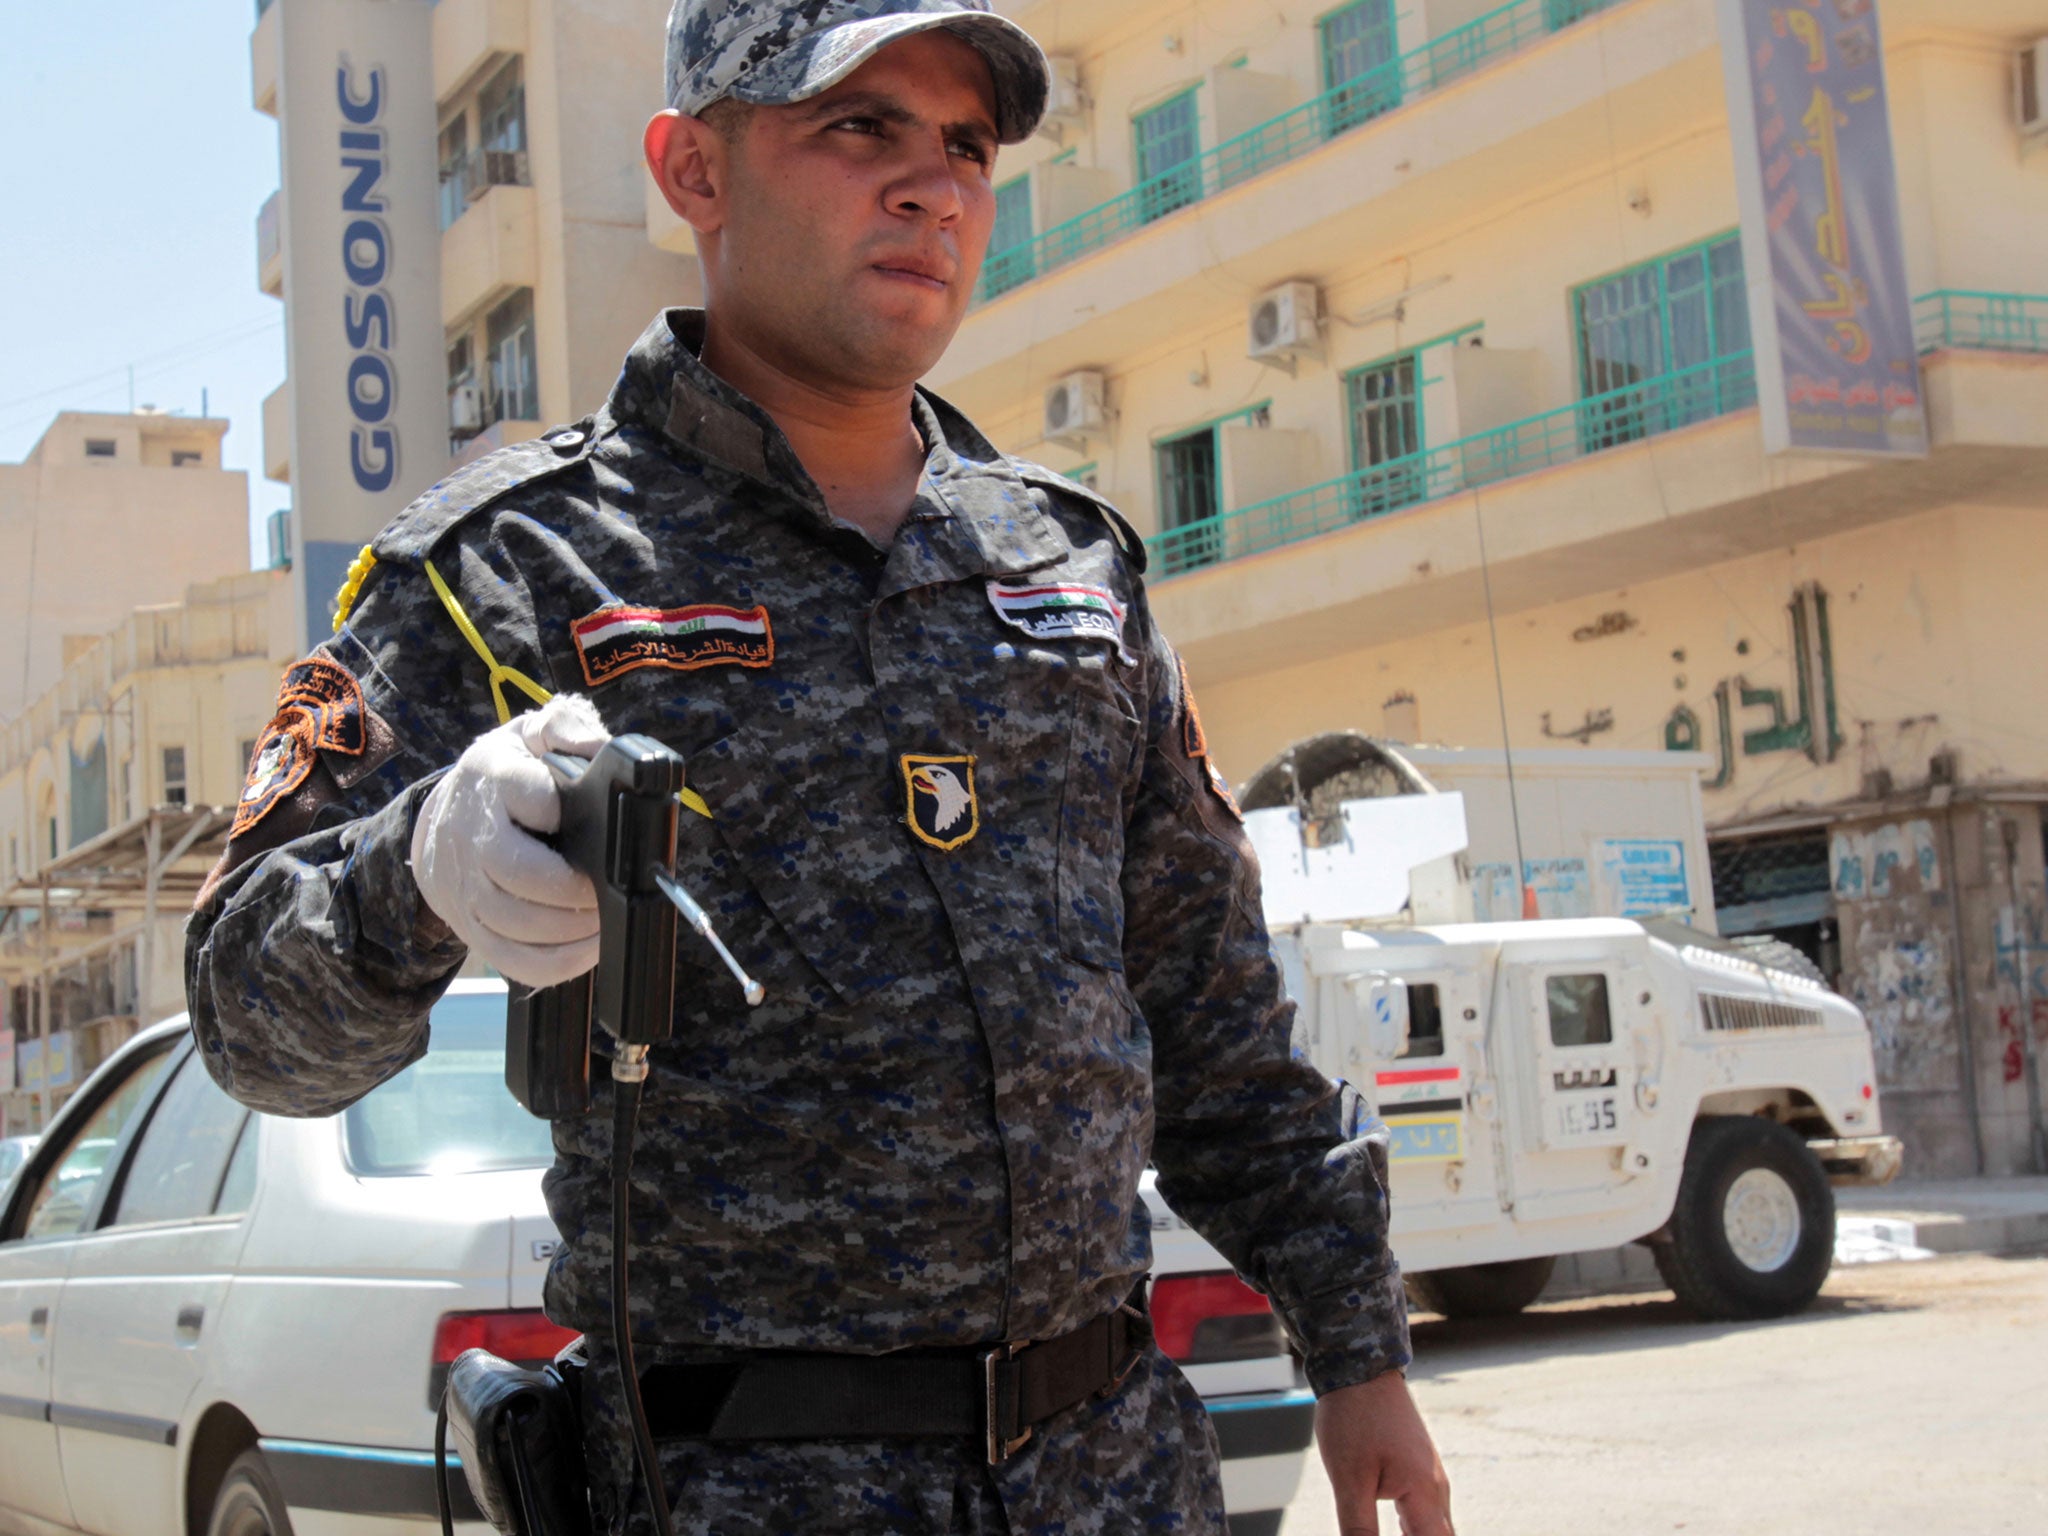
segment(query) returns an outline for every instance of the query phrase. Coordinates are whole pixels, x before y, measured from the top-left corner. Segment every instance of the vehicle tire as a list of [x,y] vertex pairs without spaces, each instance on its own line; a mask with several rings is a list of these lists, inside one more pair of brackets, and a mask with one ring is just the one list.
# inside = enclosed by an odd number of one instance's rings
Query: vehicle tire
[[1516,1315],[1538,1298],[1550,1278],[1556,1261],[1553,1256],[1531,1258],[1442,1269],[1405,1277],[1410,1299],[1421,1309],[1437,1312],[1452,1320]]
[[1796,1131],[1757,1116],[1704,1117],[1694,1124],[1667,1239],[1651,1245],[1659,1273],[1684,1304],[1707,1319],[1744,1320],[1781,1316],[1804,1310],[1818,1294],[1831,1269],[1835,1237],[1835,1202],[1826,1174]]
[[286,1503],[261,1452],[253,1448],[240,1454],[229,1466],[216,1493],[206,1536],[292,1536]]

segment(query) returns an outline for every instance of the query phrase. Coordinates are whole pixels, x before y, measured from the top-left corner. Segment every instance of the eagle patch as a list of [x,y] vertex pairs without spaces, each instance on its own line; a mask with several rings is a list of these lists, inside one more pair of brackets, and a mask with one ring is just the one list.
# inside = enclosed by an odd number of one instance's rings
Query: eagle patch
[[946,852],[971,841],[978,831],[979,816],[973,769],[976,759],[970,755],[937,756],[906,754],[901,758],[908,824],[920,841]]
[[993,580],[986,587],[993,610],[1002,621],[1036,640],[1077,638],[1103,640],[1115,645],[1122,660],[1129,664],[1133,659],[1123,646],[1125,608],[1108,589],[1075,583],[1044,583],[1013,585]]
[[719,665],[767,668],[775,656],[772,628],[765,605],[746,610],[708,603],[673,609],[660,609],[617,605],[600,610],[574,623],[571,632],[587,684],[597,687],[633,669],[649,667],[688,671]]
[[359,758],[369,742],[363,697],[358,680],[344,667],[322,656],[312,656],[287,670],[280,689],[277,710],[256,744],[230,833],[231,839],[243,835],[298,789],[309,776],[322,750]]

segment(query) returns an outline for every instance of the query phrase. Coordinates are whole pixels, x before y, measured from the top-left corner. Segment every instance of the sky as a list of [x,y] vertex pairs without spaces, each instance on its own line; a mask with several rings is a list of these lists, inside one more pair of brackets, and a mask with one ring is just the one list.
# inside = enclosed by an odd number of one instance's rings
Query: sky
[[288,487],[262,479],[260,402],[285,378],[283,306],[258,288],[255,224],[258,209],[278,184],[278,125],[251,107],[250,40],[256,16],[253,0],[183,0],[178,5],[130,0],[0,1],[8,20],[8,46],[0,52],[0,369],[0,462],[19,462],[62,409],[125,411],[132,402],[197,416],[203,405],[230,422],[223,464],[250,477],[252,562],[262,559],[262,518],[290,502]]

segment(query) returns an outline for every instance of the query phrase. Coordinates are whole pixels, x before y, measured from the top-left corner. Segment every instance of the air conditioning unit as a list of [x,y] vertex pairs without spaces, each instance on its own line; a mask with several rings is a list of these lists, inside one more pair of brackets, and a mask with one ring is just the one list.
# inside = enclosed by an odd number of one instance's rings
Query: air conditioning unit
[[451,434],[457,436],[474,435],[483,428],[483,406],[481,390],[474,384],[461,384],[450,393],[450,420]]
[[1050,86],[1046,109],[1040,127],[1041,133],[1051,129],[1050,136],[1058,139],[1064,126],[1082,124],[1086,119],[1088,102],[1082,88],[1079,60],[1070,56],[1052,55],[1047,58],[1050,66]]
[[1311,282],[1289,282],[1266,292],[1252,305],[1248,318],[1247,356],[1256,361],[1292,363],[1298,356],[1321,356],[1321,326],[1319,289]]
[[2048,37],[2043,37],[2018,51],[2014,69],[2014,98],[2016,121],[2023,139],[2048,138]]
[[1104,375],[1099,371],[1081,370],[1067,375],[1056,381],[1046,390],[1043,401],[1042,436],[1048,441],[1079,444],[1092,433],[1100,433],[1106,424]]

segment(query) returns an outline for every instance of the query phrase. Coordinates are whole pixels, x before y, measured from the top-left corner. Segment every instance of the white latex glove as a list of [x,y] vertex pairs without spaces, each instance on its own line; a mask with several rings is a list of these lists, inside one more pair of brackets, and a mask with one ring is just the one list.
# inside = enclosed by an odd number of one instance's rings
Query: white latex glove
[[412,869],[423,899],[475,955],[512,980],[536,989],[571,979],[593,969],[599,957],[599,916],[592,881],[534,835],[559,830],[561,805],[552,774],[539,755],[547,751],[592,758],[609,736],[588,699],[562,694],[544,705],[478,737],[428,795],[416,823],[411,846]]

